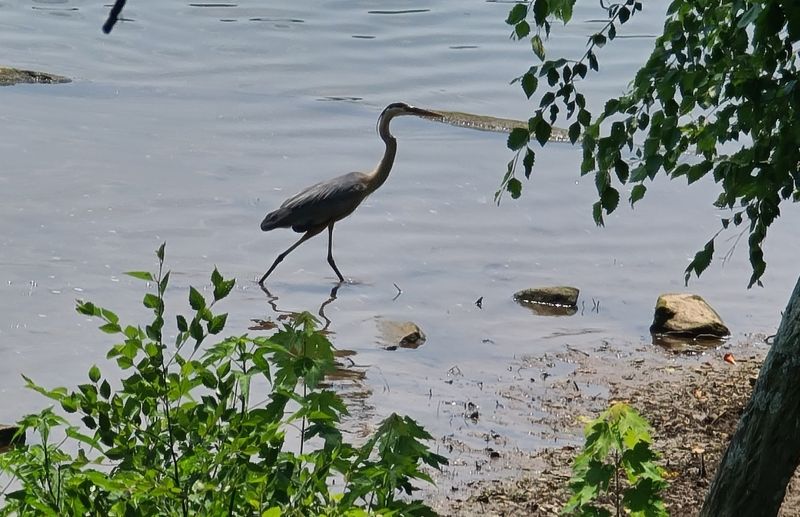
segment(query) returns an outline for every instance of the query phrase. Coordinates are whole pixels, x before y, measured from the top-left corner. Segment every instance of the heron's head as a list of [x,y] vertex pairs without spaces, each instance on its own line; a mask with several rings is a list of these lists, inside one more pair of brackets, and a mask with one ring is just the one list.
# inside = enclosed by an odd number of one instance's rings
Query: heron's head
[[441,115],[437,113],[419,108],[400,102],[390,104],[384,109],[379,118],[382,119],[389,120],[397,116],[409,115],[413,115],[425,117],[435,117],[440,119]]
[[401,102],[397,102],[388,105],[382,112],[378,119],[377,126],[379,134],[388,134],[388,126],[391,119],[397,116],[412,115],[424,117],[438,118],[439,119],[443,117],[440,114],[419,108]]

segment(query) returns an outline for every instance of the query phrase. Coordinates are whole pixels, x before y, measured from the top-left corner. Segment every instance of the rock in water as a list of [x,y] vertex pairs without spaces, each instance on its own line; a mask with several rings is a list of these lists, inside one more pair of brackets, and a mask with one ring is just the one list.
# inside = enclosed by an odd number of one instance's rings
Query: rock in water
[[577,288],[566,286],[555,286],[553,287],[544,287],[524,289],[514,294],[514,300],[519,304],[531,309],[535,314],[545,316],[568,316],[577,313],[577,300],[580,292]]
[[650,328],[651,333],[658,334],[662,333],[677,334],[689,336],[710,336],[725,337],[730,335],[730,331],[722,321],[718,313],[699,295],[686,293],[670,293],[659,296],[656,306],[653,323]]
[[545,287],[524,289],[514,294],[514,299],[519,303],[535,303],[576,307],[579,294],[579,289],[567,286],[555,286],[553,287]]
[[48,84],[67,83],[72,81],[68,78],[49,73],[34,71],[17,69],[13,68],[0,66],[0,86],[7,86],[20,83],[31,83]]
[[14,425],[8,425],[0,424],[0,453],[4,452],[9,449],[12,444],[17,443],[25,443],[25,435],[17,436],[15,440],[16,433],[19,431],[19,427]]
[[414,322],[402,322],[379,319],[378,325],[386,350],[394,350],[399,347],[404,348],[415,349],[424,344],[426,337],[423,331]]

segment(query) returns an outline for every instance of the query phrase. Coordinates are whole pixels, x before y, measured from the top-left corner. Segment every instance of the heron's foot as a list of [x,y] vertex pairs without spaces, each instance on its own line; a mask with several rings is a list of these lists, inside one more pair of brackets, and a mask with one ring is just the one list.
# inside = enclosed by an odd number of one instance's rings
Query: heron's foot
[[344,277],[342,280],[334,282],[339,286],[344,285],[364,285],[367,283],[366,282],[356,278],[348,277]]

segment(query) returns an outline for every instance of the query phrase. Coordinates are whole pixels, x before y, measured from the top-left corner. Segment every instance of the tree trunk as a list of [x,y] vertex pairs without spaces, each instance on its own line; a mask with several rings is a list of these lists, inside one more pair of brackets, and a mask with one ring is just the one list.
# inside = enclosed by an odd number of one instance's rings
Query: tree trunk
[[799,279],[782,318],[776,337],[762,367],[750,399],[720,465],[700,514],[704,517],[724,517],[741,515],[770,517],[777,515],[784,497],[787,485],[794,473],[800,459],[800,281]]

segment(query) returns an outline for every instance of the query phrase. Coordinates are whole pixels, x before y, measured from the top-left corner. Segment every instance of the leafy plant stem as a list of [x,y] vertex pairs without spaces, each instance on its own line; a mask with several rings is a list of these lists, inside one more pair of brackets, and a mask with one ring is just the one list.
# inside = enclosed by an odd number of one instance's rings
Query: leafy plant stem
[[[169,381],[168,377],[167,366],[164,361],[164,347],[161,330],[159,330],[157,343],[161,380],[163,391],[162,395],[168,432],[169,443],[168,444],[172,461],[174,481],[177,488],[181,490],[181,481],[179,471],[177,455],[175,449],[175,439],[171,415],[169,397]],[[163,274],[163,255],[160,255],[158,272],[156,282],[157,282],[158,312],[157,318],[163,318],[163,309],[164,305],[163,292],[161,285]],[[188,503],[182,493],[181,502],[182,510],[184,517],[189,517]],[[163,245],[161,250],[163,253]]]
[[[306,417],[304,413],[301,423],[300,448],[299,450],[301,457],[303,454],[305,439]],[[306,379],[304,373],[303,380],[303,402],[306,403],[307,401],[307,384]],[[303,340],[302,345],[302,356],[304,360],[306,357],[306,342],[307,341]]]
[[235,503],[236,487],[234,486],[231,491],[231,492],[228,509],[228,515],[231,517],[234,515],[235,505]]
[[46,429],[42,434],[42,446],[44,454],[44,463],[46,476],[45,477],[46,482],[48,491],[51,497],[55,499],[55,497],[52,486],[51,475],[51,466],[48,441],[49,433]]
[[615,449],[614,454],[615,476],[615,481],[614,492],[615,498],[616,516],[619,517],[621,516],[620,493],[621,491],[619,475],[620,477],[620,457],[619,453]]

